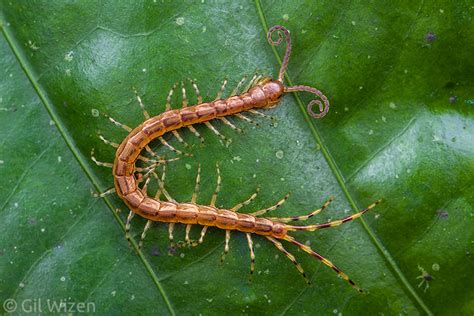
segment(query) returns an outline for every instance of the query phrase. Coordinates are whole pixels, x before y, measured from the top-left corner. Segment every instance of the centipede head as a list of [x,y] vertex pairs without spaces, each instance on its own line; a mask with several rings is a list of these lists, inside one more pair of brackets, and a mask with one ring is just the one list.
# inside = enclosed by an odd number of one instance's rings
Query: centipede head
[[266,108],[271,108],[275,106],[280,100],[281,97],[285,91],[285,88],[281,82],[277,80],[274,80],[268,77],[266,77],[261,80],[258,84],[263,91],[265,95],[267,100],[267,105],[263,107]]

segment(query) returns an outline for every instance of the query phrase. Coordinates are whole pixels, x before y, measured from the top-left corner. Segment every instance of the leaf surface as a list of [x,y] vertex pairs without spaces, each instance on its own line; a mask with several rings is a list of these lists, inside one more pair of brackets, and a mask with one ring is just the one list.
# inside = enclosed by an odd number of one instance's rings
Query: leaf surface
[[[28,308],[28,299],[92,302],[97,313],[228,314],[374,314],[473,314],[472,222],[474,157],[473,86],[473,7],[467,3],[393,1],[384,5],[303,1],[291,5],[281,2],[147,3],[46,2],[29,3],[1,1],[2,24],[0,98],[0,169],[1,183],[0,300],[14,298],[19,312]],[[133,128],[144,120],[133,90],[138,92],[151,115],[163,113],[167,94],[174,83],[185,81],[190,104],[196,104],[196,96],[186,78],[196,79],[205,100],[213,100],[224,78],[229,80],[227,95],[243,76],[257,72],[276,77],[283,49],[268,46],[265,31],[273,24],[282,24],[291,30],[293,46],[288,72],[290,82],[318,87],[331,99],[331,112],[323,120],[315,121],[306,114],[307,95],[286,95],[277,107],[266,112],[276,118],[275,122],[254,116],[260,127],[230,118],[246,132],[241,136],[219,122],[212,124],[233,142],[227,147],[205,126],[195,127],[206,139],[204,146],[188,131],[181,132],[191,149],[166,136],[172,145],[195,156],[167,164],[166,188],[177,201],[190,201],[199,162],[202,166],[202,180],[198,203],[209,204],[216,182],[215,163],[221,165],[223,182],[217,205],[229,208],[249,197],[260,186],[259,198],[241,212],[249,212],[268,207],[290,191],[292,197],[270,216],[305,215],[334,195],[332,206],[313,221],[323,222],[348,215],[383,197],[384,202],[359,220],[333,229],[293,234],[338,265],[369,293],[360,295],[319,262],[288,245],[313,282],[308,287],[288,259],[263,238],[255,237],[256,272],[251,283],[247,282],[250,262],[246,236],[233,232],[226,263],[219,265],[225,233],[212,228],[201,246],[170,251],[166,224],[155,224],[148,233],[142,250],[127,245],[123,232],[127,209],[116,196],[98,200],[90,194],[113,186],[110,169],[95,166],[89,156],[93,147],[99,160],[113,162],[114,149],[99,141],[98,134],[118,143],[128,134],[107,121],[104,113]],[[131,233],[137,241],[146,221],[134,219]],[[182,99],[179,89],[173,95],[172,107],[180,108]],[[177,227],[175,239],[184,240],[184,227]],[[172,158],[174,154],[159,146],[158,152]],[[424,270],[432,279],[420,285]],[[199,229],[193,227],[192,237],[198,239]]]

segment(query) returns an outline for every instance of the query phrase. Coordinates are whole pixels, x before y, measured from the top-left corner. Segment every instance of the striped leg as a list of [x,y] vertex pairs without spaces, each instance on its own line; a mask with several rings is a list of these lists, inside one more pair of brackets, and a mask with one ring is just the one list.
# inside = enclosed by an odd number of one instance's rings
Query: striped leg
[[225,259],[225,258],[229,251],[229,247],[230,235],[231,231],[230,230],[226,230],[225,241],[225,245],[224,252],[221,257],[221,263],[223,263]]
[[109,168],[113,168],[113,163],[104,162],[98,161],[95,157],[95,152],[94,147],[91,151],[91,159],[96,165]]
[[167,191],[164,186],[166,175],[166,165],[163,165],[163,168],[161,180],[155,172],[153,172],[153,176],[157,179],[159,186],[159,187],[156,194],[155,195],[155,199],[159,199],[162,193],[168,201],[170,201],[175,202],[175,201]]
[[[191,79],[189,79],[190,82],[193,87],[196,94],[197,99],[197,103],[200,104],[203,102],[203,99],[201,95],[200,96],[200,91],[195,81]],[[204,139],[198,131],[191,125],[190,125],[186,127],[199,139],[201,143],[204,143]],[[187,101],[186,99],[186,103],[184,102],[185,98],[183,96],[183,103],[182,105],[183,107],[187,107]]]
[[141,249],[143,245],[143,242],[146,236],[147,231],[148,231],[151,226],[153,222],[150,220],[148,220],[141,235],[141,237],[139,243],[139,249]]
[[225,78],[224,80],[219,91],[218,92],[214,101],[221,99],[226,86],[228,82],[227,78],[226,80]]
[[275,210],[281,206],[289,198],[290,194],[286,194],[284,198],[279,201],[274,205],[265,209],[260,210],[252,213],[249,214],[255,216],[259,216],[263,215],[268,212]]
[[131,246],[131,240],[130,233],[131,221],[133,218],[135,214],[133,211],[130,211],[128,216],[127,217],[125,228],[125,236],[130,246]]
[[247,78],[245,75],[238,83],[236,86],[231,92],[230,96],[234,96],[238,94],[242,85],[244,84],[247,79]]
[[[222,134],[208,121],[207,121],[203,123],[217,136],[226,144],[230,142],[230,140]],[[227,84],[227,79],[225,79],[219,91],[218,92],[214,101],[220,99],[221,99],[223,93]]]
[[[165,146],[169,148],[171,151],[181,155],[183,155],[191,157],[192,155],[183,152],[177,149],[168,143],[163,137],[159,137],[160,142]],[[149,119],[150,117],[149,113],[147,112],[143,103],[135,89],[135,93],[140,107],[145,118],[145,119]],[[173,133],[180,142],[185,143],[183,139],[181,137],[177,132],[178,131],[173,131]]]
[[258,187],[257,186],[256,192],[251,195],[248,199],[234,206],[231,210],[232,211],[236,212],[244,206],[245,206],[251,203],[257,196],[259,192],[260,188]]
[[249,281],[251,281],[253,273],[254,273],[255,257],[254,251],[252,238],[250,233],[246,233],[248,244],[250,251],[250,257],[251,261],[250,268],[250,272]]
[[345,217],[341,219],[322,224],[309,225],[303,226],[288,225],[286,226],[289,231],[314,231],[320,229],[339,226],[340,225],[347,222],[351,221],[360,217],[365,213],[379,204],[382,200],[379,200],[370,205],[365,209],[355,214]]
[[[203,241],[204,236],[207,230],[207,226],[203,226],[200,237],[198,242],[189,238],[189,234],[192,226],[191,224],[187,224],[186,226],[186,230],[185,241],[187,245],[196,246],[200,243],[204,242]],[[194,191],[191,198],[191,203],[194,204],[196,203],[200,185],[200,175],[201,167],[199,163],[198,168],[196,179]]]
[[[115,125],[125,130],[130,133],[132,130],[130,127],[124,124],[119,122],[106,114],[103,115],[111,122]],[[151,148],[147,145],[145,148],[147,152],[158,159],[161,159],[161,157],[151,150]]]
[[236,116],[236,117],[257,127],[260,127],[260,124],[257,122],[245,116],[241,113],[238,113],[234,115]]
[[204,122],[204,124],[217,136],[221,139],[224,143],[225,144],[229,143],[230,141],[227,137],[222,134],[208,121]]
[[118,148],[119,146],[120,145],[116,143],[106,139],[106,138],[99,134],[99,138],[107,145],[109,145],[115,148]]
[[216,166],[217,180],[216,187],[213,194],[211,199],[210,206],[215,207],[215,205],[217,198],[219,191],[220,193],[221,185],[221,175],[219,166],[216,162]]
[[330,261],[313,250],[310,247],[303,244],[298,241],[294,238],[288,235],[286,235],[283,239],[295,245],[302,250],[314,257],[325,265],[329,267],[335,271],[338,275],[350,284],[353,288],[362,293],[364,291],[356,285],[341,269],[336,266]]
[[[192,193],[191,203],[195,204],[197,201],[197,197],[199,192],[200,184],[200,179],[201,165],[199,164],[196,178],[195,182],[195,186],[193,194]],[[208,227],[207,226],[203,226],[202,231],[201,229],[200,237],[198,241],[199,244],[202,243]]]
[[127,132],[131,132],[133,130],[130,127],[124,124],[119,122],[106,114],[103,115],[107,118],[108,118],[108,120],[118,127],[119,127],[127,131]]
[[168,235],[170,243],[170,247],[173,248],[174,248],[175,244],[174,243],[174,238],[173,233],[175,225],[175,223],[169,223],[168,226]]
[[266,236],[266,238],[274,244],[277,248],[279,250],[284,253],[287,258],[292,262],[303,277],[308,285],[310,282],[304,271],[302,267],[293,255],[285,249],[281,243],[272,237]]
[[100,197],[102,198],[113,193],[115,193],[115,188],[111,188],[99,194],[95,193],[93,193],[93,196],[96,197]]
[[287,223],[293,221],[304,221],[318,214],[329,206],[330,202],[331,203],[333,199],[332,197],[320,208],[315,210],[309,214],[308,215],[300,216],[296,216],[283,218],[275,217],[268,217],[270,220],[283,223]]
[[[221,118],[217,118],[221,121],[226,125],[230,127],[234,130],[239,133],[243,133],[243,130],[240,128],[236,126],[226,118],[224,117],[219,117]],[[230,95],[230,96],[234,96],[239,92],[240,88],[245,81],[246,81],[246,77],[244,77],[236,86],[232,91]]]

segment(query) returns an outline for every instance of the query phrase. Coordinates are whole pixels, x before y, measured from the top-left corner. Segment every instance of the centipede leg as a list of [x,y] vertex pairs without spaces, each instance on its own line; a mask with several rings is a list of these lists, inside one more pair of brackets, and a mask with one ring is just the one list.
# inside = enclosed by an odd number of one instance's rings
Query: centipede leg
[[170,243],[170,247],[173,248],[174,248],[174,238],[173,233],[175,225],[175,223],[169,223],[168,228],[168,235]]
[[218,164],[216,164],[216,168],[217,178],[216,187],[213,194],[211,199],[210,206],[215,207],[215,204],[219,193],[221,188],[221,176],[220,169]]
[[99,138],[107,145],[109,145],[115,148],[118,148],[119,146],[120,145],[116,143],[106,139],[106,138],[99,134]]
[[228,126],[234,130],[239,133],[243,133],[243,130],[240,128],[236,126],[226,118],[224,117],[219,117],[218,119],[224,123],[224,124]]
[[113,193],[115,193],[115,188],[111,188],[99,194],[95,193],[93,193],[94,198],[95,197],[99,197],[102,198]]
[[166,174],[166,165],[163,165],[162,175],[161,180],[156,173],[153,173],[154,177],[157,179],[159,186],[159,188],[156,194],[155,193],[155,198],[158,200],[162,193],[163,194],[167,200],[172,202],[176,202],[167,191],[164,186],[165,182]]
[[[217,200],[218,194],[220,192],[221,186],[221,176],[220,169],[218,164],[216,164],[216,168],[217,178],[216,187],[212,196],[210,204],[213,208],[214,207]],[[199,190],[200,176],[200,165],[198,169],[198,174],[196,179],[195,194],[193,194],[192,204],[193,203],[195,203],[195,196],[197,196],[197,191]],[[207,226],[203,226],[198,243],[202,243],[208,227]]]
[[335,220],[327,223],[311,225],[302,226],[288,225],[286,226],[288,230],[293,231],[314,231],[320,229],[326,228],[335,227],[358,218],[368,211],[373,208],[381,202],[381,200],[378,200],[363,210],[355,214],[345,217],[341,219]]
[[[173,130],[172,132],[179,142],[183,144],[185,147],[189,147],[189,145],[190,144],[186,143],[177,130]],[[176,84],[175,84],[169,94],[166,102],[167,103],[166,108],[169,109],[167,108],[171,109],[171,105],[170,105],[172,93],[173,93],[173,89],[177,88],[176,87]],[[181,82],[182,87],[183,103],[187,103],[186,93],[183,82],[182,84]]]
[[185,228],[185,241],[188,245],[191,244],[191,241],[189,236],[192,225],[191,224],[187,224]]
[[278,250],[279,250],[284,253],[287,258],[293,263],[299,272],[303,277],[305,280],[307,284],[311,284],[303,269],[296,259],[291,253],[286,250],[280,242],[273,238],[268,236],[265,237],[276,246]]
[[234,115],[236,116],[236,117],[257,127],[261,126],[260,125],[259,123],[247,117],[240,113],[238,113]]
[[97,160],[95,156],[95,154],[94,147],[91,151],[91,158],[94,163],[99,166],[110,168],[113,168],[113,163],[103,162]]
[[246,200],[236,205],[232,208],[231,207],[231,211],[237,212],[240,208],[249,204],[256,198],[261,188],[257,187],[256,192],[255,192]]
[[141,237],[139,243],[139,249],[141,249],[143,245],[143,242],[146,237],[146,234],[149,229],[151,226],[153,222],[150,220],[148,220],[141,235]]
[[275,210],[285,203],[288,198],[289,198],[290,194],[289,193],[285,195],[285,197],[280,200],[274,205],[270,207],[251,213],[249,214],[255,216],[259,216],[263,215],[268,212]]
[[145,108],[145,107],[139,95],[138,94],[137,90],[134,87],[134,92],[137,99],[140,107],[145,118],[145,119],[149,119],[151,117]]
[[239,90],[243,84],[244,84],[247,79],[247,78],[245,75],[238,83],[235,87],[231,92],[230,96],[234,96],[238,94],[239,92]]
[[230,141],[227,137],[222,134],[208,121],[204,122],[204,124],[217,136],[226,144],[230,142]]
[[228,82],[227,78],[226,80],[225,78],[224,80],[219,91],[218,92],[214,101],[217,100],[221,99],[226,86]]
[[119,127],[127,131],[127,132],[131,132],[133,130],[130,127],[114,119],[113,118],[106,114],[103,115],[107,118],[108,118],[108,120],[118,127]]
[[283,218],[275,217],[270,217],[266,218],[269,219],[273,221],[283,223],[287,223],[293,221],[304,221],[318,214],[327,208],[332,201],[333,199],[334,198],[330,198],[322,207],[311,212],[310,214],[301,216],[295,216]]
[[192,157],[192,154],[187,153],[177,149],[168,143],[162,136],[158,137],[159,141],[165,146],[167,147],[173,152],[177,154],[182,155],[189,157]]
[[207,231],[208,226],[203,226],[202,230],[201,231],[200,237],[198,241],[199,244],[203,243],[203,240]]
[[221,257],[221,263],[223,263],[225,259],[225,258],[229,251],[229,247],[230,235],[231,231],[230,230],[226,230],[225,240],[225,244],[224,251]]
[[250,272],[249,281],[251,281],[253,273],[254,273],[255,257],[252,238],[250,233],[246,233],[248,244],[250,251],[250,257],[251,261],[250,268]]
[[135,214],[133,211],[130,211],[128,216],[127,217],[125,228],[125,236],[130,246],[131,246],[131,240],[130,233],[131,221],[133,218]]
[[[236,126],[226,118],[224,117],[219,117],[218,119],[228,126],[234,130],[239,133],[243,133],[243,130],[240,128]],[[232,91],[230,95],[231,96],[235,96],[238,92],[243,83],[245,82],[247,78],[245,77],[240,81],[239,81],[235,88]]]
[[355,289],[360,292],[364,291],[356,285],[343,271],[326,258],[321,255],[310,248],[309,246],[305,245],[298,241],[294,238],[288,235],[286,235],[283,239],[295,245],[302,250],[314,257],[325,265],[329,267],[333,270],[342,278],[346,281]]
[[[189,79],[193,87],[196,94],[197,99],[197,103],[199,104],[203,102],[203,99],[201,95],[200,96],[200,91],[195,81],[191,79]],[[191,125],[190,125],[186,127],[199,139],[201,143],[204,143],[204,139],[198,131]],[[187,107],[187,99],[185,104],[184,100],[186,100],[183,97],[183,107]]]

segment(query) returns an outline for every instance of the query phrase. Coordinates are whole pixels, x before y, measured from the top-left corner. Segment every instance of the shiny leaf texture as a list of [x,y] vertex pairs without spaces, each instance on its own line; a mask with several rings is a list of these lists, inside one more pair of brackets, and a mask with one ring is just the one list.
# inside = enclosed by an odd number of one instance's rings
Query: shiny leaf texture
[[[292,2],[264,1],[135,2],[55,1],[1,1],[0,86],[0,300],[14,299],[17,312],[52,312],[50,302],[84,303],[89,312],[104,314],[356,314],[474,314],[472,247],[472,227],[474,155],[474,75],[473,2],[395,1],[373,2],[303,1]],[[287,81],[319,87],[331,100],[330,114],[317,122],[305,113],[309,95],[285,95],[280,105],[266,112],[275,120],[253,116],[259,127],[231,118],[245,133],[240,135],[221,123],[212,123],[232,142],[226,147],[205,125],[195,127],[205,138],[204,145],[187,130],[182,133],[190,148],[167,136],[171,144],[194,155],[168,164],[166,188],[177,201],[190,201],[198,164],[202,164],[202,180],[198,203],[209,204],[216,181],[215,163],[221,164],[223,183],[217,206],[230,208],[261,188],[258,198],[241,212],[249,212],[270,206],[290,191],[290,199],[271,216],[300,215],[320,206],[332,195],[335,199],[328,210],[309,222],[323,222],[348,215],[381,198],[385,201],[359,220],[331,229],[293,235],[333,261],[367,291],[361,295],[336,276],[334,272],[292,246],[285,246],[299,259],[313,283],[307,286],[289,260],[264,238],[254,237],[257,271],[249,283],[250,256],[245,235],[233,232],[226,263],[219,264],[224,244],[224,232],[211,228],[202,246],[169,249],[166,224],[152,225],[141,251],[136,245],[146,221],[139,218],[132,222],[134,241],[130,247],[123,236],[127,207],[115,196],[99,199],[91,194],[112,187],[111,169],[97,167],[89,157],[93,147],[99,160],[113,162],[114,149],[100,141],[98,134],[118,143],[127,135],[105,118],[104,113],[132,127],[144,120],[134,93],[135,89],[152,115],[164,112],[167,93],[174,84],[184,82],[191,105],[197,100],[187,78],[196,79],[205,100],[213,100],[225,77],[229,80],[226,96],[242,77],[260,73],[277,76],[283,49],[270,47],[265,38],[269,26],[283,24],[291,31],[293,46]],[[182,97],[179,88],[172,98],[173,107],[180,108]],[[179,226],[174,237],[184,240],[184,228]],[[170,157],[176,156],[161,146],[156,150]],[[14,306],[10,301],[2,307],[6,313]],[[200,229],[193,227],[192,238],[198,238]]]

